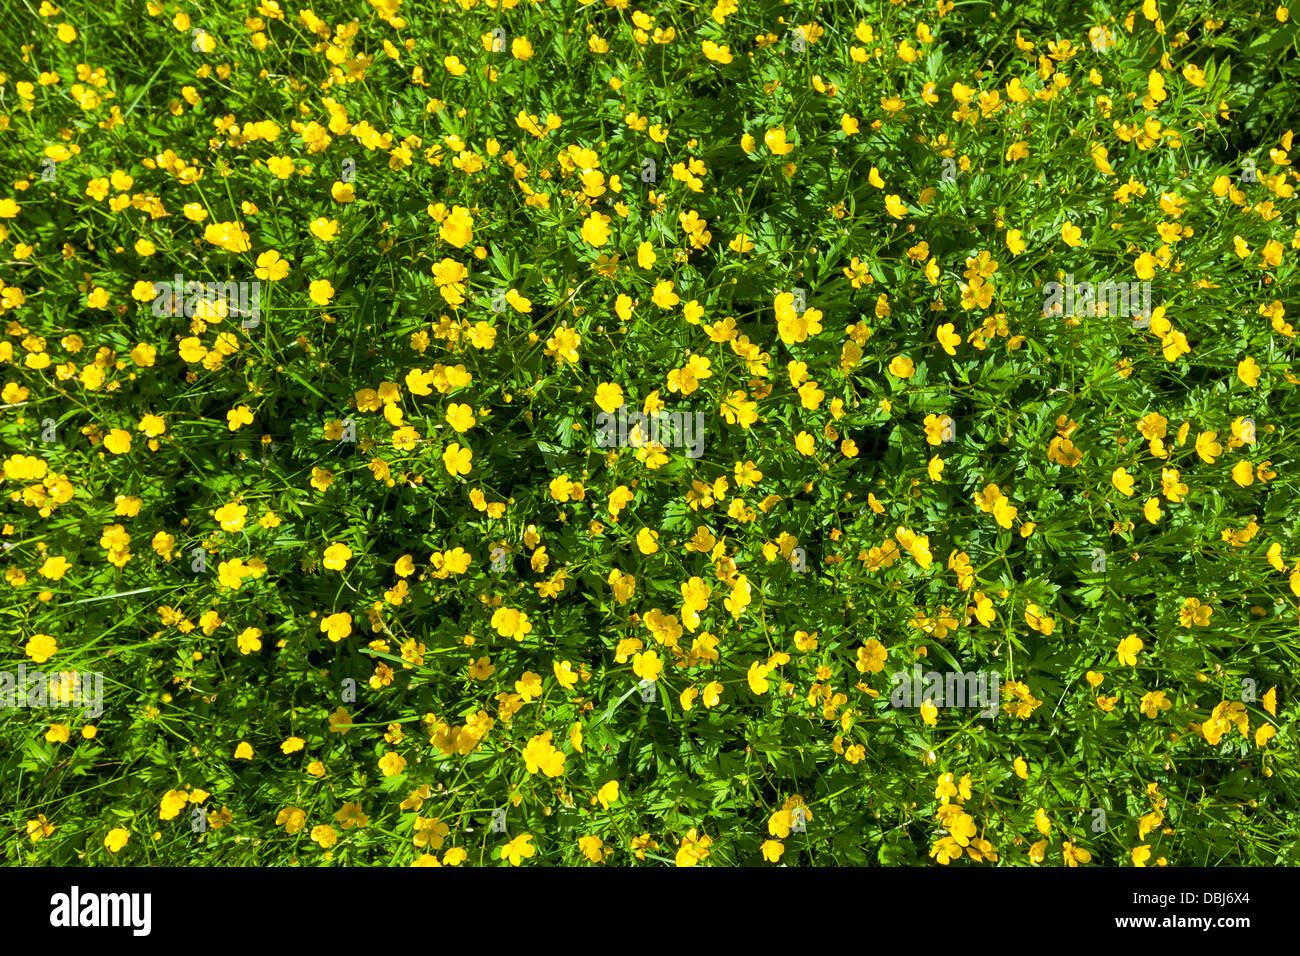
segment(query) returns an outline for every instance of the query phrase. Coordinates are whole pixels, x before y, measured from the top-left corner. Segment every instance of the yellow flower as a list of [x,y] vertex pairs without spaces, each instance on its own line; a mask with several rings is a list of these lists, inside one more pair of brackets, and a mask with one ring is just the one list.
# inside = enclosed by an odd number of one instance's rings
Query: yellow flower
[[129,831],[123,828],[116,828],[108,832],[104,840],[104,846],[112,853],[116,854],[126,845],[129,839],[130,835]]
[[189,802],[189,794],[182,790],[169,790],[164,795],[161,801],[159,815],[160,820],[173,820]]
[[955,327],[953,323],[944,323],[937,328],[936,333],[936,338],[946,353],[950,356],[956,356],[955,347],[962,342],[961,336],[955,333]]
[[637,653],[633,659],[633,670],[638,677],[651,682],[657,681],[663,666],[662,662],[655,651],[651,650],[643,653]]
[[453,476],[468,474],[472,467],[472,451],[468,448],[463,447],[457,443],[451,443],[444,451],[442,457],[446,471]]
[[712,839],[706,835],[697,834],[696,828],[691,828],[683,839],[675,858],[676,866],[681,867],[692,867],[706,859],[710,854],[708,847],[712,844]]
[[1003,496],[999,496],[992,506],[992,513],[1000,527],[1010,529],[1013,525],[1019,510],[1010,504],[1010,500]]
[[547,731],[532,738],[522,751],[528,774],[542,773],[549,777],[559,777],[564,771],[565,755],[551,744],[551,732]]
[[584,222],[580,231],[584,242],[595,247],[599,247],[605,244],[610,236],[609,225],[611,218],[599,213],[592,213]]
[[443,221],[441,225],[439,234],[440,238],[457,248],[463,248],[473,240],[473,219],[468,209],[462,206],[456,205]]
[[1144,694],[1139,703],[1139,709],[1148,719],[1155,719],[1161,711],[1172,709],[1172,703],[1167,698],[1165,691],[1155,691]]
[[291,835],[296,834],[301,831],[306,821],[306,813],[298,807],[283,807],[277,815],[275,822],[277,826],[284,826],[287,833]]
[[241,405],[227,412],[227,417],[228,429],[233,432],[238,430],[244,425],[252,424],[254,418],[250,409],[246,406]]
[[597,798],[603,808],[606,809],[613,803],[619,799],[619,784],[617,780],[612,780],[603,785],[599,790],[597,794]]
[[247,512],[247,508],[237,502],[231,502],[213,511],[213,516],[221,526],[222,530],[230,533],[239,532],[244,528]]
[[533,837],[529,834],[523,834],[511,840],[508,844],[501,848],[500,857],[509,861],[512,866],[519,866],[522,860],[533,857],[536,851],[532,843]]
[[311,281],[308,292],[310,299],[316,304],[320,306],[328,305],[335,295],[335,290],[331,282],[327,280],[320,279]]
[[104,447],[113,454],[123,454],[131,450],[131,438],[130,433],[122,429],[114,428],[109,433],[103,440]]
[[532,625],[525,612],[506,607],[496,609],[490,622],[500,635],[504,637],[511,637],[518,641],[522,641],[523,637],[532,631]]
[[445,419],[456,432],[462,433],[473,427],[477,423],[471,408],[468,404],[460,403],[451,403],[445,414]]
[[335,542],[328,546],[323,553],[323,565],[330,570],[341,571],[346,566],[346,562],[354,555],[351,549],[344,544]]
[[[256,273],[257,278],[267,281],[278,281],[287,276],[289,269],[289,263],[281,257],[277,250],[269,250],[258,255]],[[293,166],[290,162],[290,171]]]
[[1180,623],[1182,627],[1203,626],[1208,626],[1213,610],[1212,606],[1202,604],[1199,599],[1192,597],[1185,598],[1184,606],[1180,611]]
[[927,699],[921,705],[919,709],[920,714],[924,723],[931,726],[937,726],[937,719],[938,709],[934,702]]
[[1046,616],[1036,604],[1028,603],[1025,610],[1025,619],[1027,624],[1045,635],[1050,635],[1054,632],[1055,623],[1053,619]]
[[322,633],[326,634],[330,641],[336,643],[352,634],[352,615],[347,612],[340,612],[325,617],[320,621],[319,628]]
[[578,842],[580,850],[585,858],[594,863],[600,863],[603,859],[603,841],[597,835],[587,835],[579,838]]
[[1089,851],[1085,849],[1073,846],[1069,841],[1065,841],[1062,846],[1063,856],[1068,867],[1076,867],[1091,861],[1091,855]]
[[661,308],[670,309],[676,306],[680,301],[680,297],[675,292],[672,280],[666,279],[658,281],[652,293],[652,301]]
[[37,664],[43,664],[52,658],[59,651],[56,639],[46,634],[36,634],[25,644],[25,653]]
[[888,368],[890,373],[896,377],[902,379],[910,378],[915,372],[915,366],[911,359],[905,356],[900,355],[893,358],[890,363]]
[[814,308],[808,308],[800,316],[793,306],[794,296],[789,292],[783,292],[776,296],[774,303],[774,310],[777,321],[779,334],[783,342],[788,345],[807,341],[809,337],[822,331],[821,319],[823,312]]
[[969,846],[971,840],[978,832],[977,827],[972,817],[965,813],[959,813],[950,826],[950,831],[954,839],[960,846],[965,847]]
[[766,131],[764,135],[764,143],[773,155],[782,156],[793,151],[794,145],[787,142],[785,127],[777,127]]
[[596,404],[606,413],[613,413],[626,402],[623,391],[619,385],[611,383],[603,383],[597,386],[595,397]]
[[1251,388],[1255,388],[1258,384],[1261,372],[1260,368],[1253,358],[1247,357],[1239,362],[1237,368],[1237,376],[1244,384]]
[[1116,651],[1120,664],[1131,667],[1136,667],[1137,661],[1137,654],[1144,648],[1144,643],[1134,632],[1119,642]]
[[65,743],[69,740],[70,734],[69,729],[66,725],[58,724],[52,724],[47,731],[45,735],[45,741],[53,743]]
[[42,576],[52,580],[61,580],[65,573],[71,566],[67,559],[62,556],[55,556],[46,559],[37,572]]
[[311,222],[309,226],[311,233],[319,239],[325,242],[331,242],[336,238],[338,231],[338,224],[337,220],[332,220],[322,217],[318,217]]
[[935,860],[942,865],[947,865],[953,860],[960,858],[963,851],[961,846],[950,836],[945,836],[936,841],[933,845],[929,854]]
[[294,160],[289,156],[272,156],[266,162],[266,169],[268,169],[279,179],[286,179],[294,174]]
[[1036,829],[1044,836],[1049,836],[1051,831],[1051,822],[1045,809],[1041,807],[1035,811],[1034,822]]
[[702,51],[707,58],[711,60],[725,65],[733,61],[733,57],[727,46],[721,46],[709,40],[704,40],[701,45]]
[[26,826],[26,831],[29,838],[33,843],[50,835],[55,831],[55,827],[51,824],[49,824],[44,814],[38,814],[36,819],[27,821]]
[[648,528],[642,528],[638,533],[636,537],[636,541],[638,548],[642,554],[647,555],[657,552],[659,549],[658,541],[659,533]]

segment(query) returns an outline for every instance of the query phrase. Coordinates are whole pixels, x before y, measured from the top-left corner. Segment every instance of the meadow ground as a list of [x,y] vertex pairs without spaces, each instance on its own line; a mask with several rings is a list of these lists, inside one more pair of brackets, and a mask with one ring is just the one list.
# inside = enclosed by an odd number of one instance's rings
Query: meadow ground
[[1296,351],[1300,46],[1289,10],[1250,3],[838,2],[580,2],[62,3],[13,0],[0,20],[0,421],[5,499],[0,504],[0,853],[10,865],[850,865],[1044,866],[1269,865],[1300,862],[1295,674],[1300,652]]

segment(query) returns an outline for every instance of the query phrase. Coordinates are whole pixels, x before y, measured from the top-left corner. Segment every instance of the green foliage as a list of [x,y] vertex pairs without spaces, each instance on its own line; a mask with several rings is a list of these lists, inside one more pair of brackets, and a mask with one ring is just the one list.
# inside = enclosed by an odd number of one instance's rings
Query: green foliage
[[[337,3],[297,8],[27,3],[1,38],[0,365],[4,479],[0,668],[102,674],[104,707],[0,707],[0,852],[11,865],[663,864],[752,865],[1271,865],[1299,861],[1295,713],[1300,552],[1295,471],[1296,172],[1291,153],[1300,52],[1290,18],[1240,3],[775,3]],[[603,446],[600,426],[617,405],[702,416],[702,450]],[[999,680],[994,708],[895,706],[895,676],[913,668]],[[1152,310],[1069,315],[1050,307],[1053,283],[1149,282]],[[173,279],[258,284],[257,314],[165,306]]]

